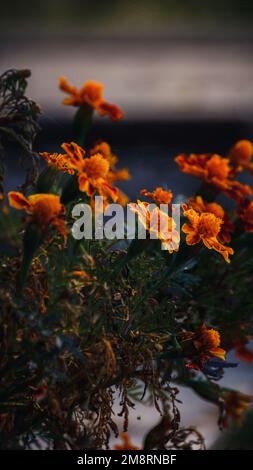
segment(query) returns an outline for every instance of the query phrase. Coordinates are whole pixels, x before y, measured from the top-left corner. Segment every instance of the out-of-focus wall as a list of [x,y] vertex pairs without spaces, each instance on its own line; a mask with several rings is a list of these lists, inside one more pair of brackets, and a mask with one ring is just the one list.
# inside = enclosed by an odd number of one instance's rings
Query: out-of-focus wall
[[[45,113],[58,114],[63,111],[59,107],[62,97],[57,89],[57,76],[64,74],[77,85],[88,79],[100,80],[105,84],[107,98],[121,104],[129,119],[158,119],[227,118],[251,120],[253,112],[253,36],[251,32],[253,21],[253,3],[248,0],[193,0],[146,0],[142,2],[117,0],[73,0],[35,1],[29,0],[24,2],[3,2],[1,6],[0,25],[0,72],[10,68],[31,68],[33,75],[29,87],[29,93],[39,101]],[[65,110],[65,115],[71,114],[71,110]]]

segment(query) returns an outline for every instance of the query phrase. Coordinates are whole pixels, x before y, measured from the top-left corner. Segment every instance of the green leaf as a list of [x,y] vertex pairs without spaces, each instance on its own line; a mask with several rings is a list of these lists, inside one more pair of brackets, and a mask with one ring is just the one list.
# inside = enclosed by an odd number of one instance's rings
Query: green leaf
[[37,181],[36,188],[36,193],[49,193],[55,181],[55,179],[57,175],[57,169],[51,166],[47,166],[40,174]]
[[61,197],[61,203],[63,204],[67,204],[75,199],[82,193],[79,191],[78,178],[76,175],[69,177],[64,186],[63,189]]

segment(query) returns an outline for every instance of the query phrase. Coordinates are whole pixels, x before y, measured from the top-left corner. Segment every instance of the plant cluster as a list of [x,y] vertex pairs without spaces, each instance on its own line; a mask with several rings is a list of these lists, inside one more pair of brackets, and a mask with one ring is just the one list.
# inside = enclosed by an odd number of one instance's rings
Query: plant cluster
[[[253,144],[247,140],[238,141],[226,155],[204,154],[178,155],[175,160],[182,172],[196,176],[202,181],[196,195],[182,200],[182,229],[175,224],[172,215],[162,213],[158,241],[148,236],[146,240],[76,240],[71,233],[73,204],[84,201],[94,209],[94,196],[101,195],[105,208],[110,201],[125,205],[129,199],[117,186],[117,182],[131,178],[126,168],[118,168],[118,159],[107,142],[101,141],[87,149],[85,144],[95,111],[115,121],[124,117],[121,108],[104,100],[102,84],[88,81],[79,90],[60,77],[60,88],[69,95],[63,103],[77,107],[73,128],[73,141],[61,144],[61,153],[41,152],[35,159],[32,146],[37,129],[38,106],[25,96],[27,71],[9,71],[0,78],[0,130],[1,148],[8,148],[5,136],[19,143],[31,157],[31,167],[38,169],[20,191],[1,192],[0,237],[1,256],[0,277],[1,312],[0,320],[0,448],[94,449],[109,448],[111,435],[119,436],[118,424],[121,417],[124,434],[114,449],[137,449],[127,433],[131,410],[139,401],[155,408],[161,421],[143,437],[143,449],[204,449],[204,440],[196,428],[183,428],[180,423],[180,386],[188,387],[201,397],[217,406],[217,419],[221,429],[233,421],[240,424],[244,412],[252,401],[252,397],[218,385],[225,369],[237,365],[226,360],[226,353],[235,348],[238,359],[253,362],[253,353],[248,346],[253,330],[252,318],[253,246],[252,242],[253,216],[252,188],[238,180],[243,171],[253,172]],[[141,189],[139,201],[129,204],[149,233],[152,216],[147,200],[159,206],[173,203],[173,192],[167,188]],[[165,234],[165,226],[182,238],[179,248],[170,244]],[[119,417],[115,416],[115,402],[121,406]],[[226,202],[229,198],[232,202],[227,210]]]

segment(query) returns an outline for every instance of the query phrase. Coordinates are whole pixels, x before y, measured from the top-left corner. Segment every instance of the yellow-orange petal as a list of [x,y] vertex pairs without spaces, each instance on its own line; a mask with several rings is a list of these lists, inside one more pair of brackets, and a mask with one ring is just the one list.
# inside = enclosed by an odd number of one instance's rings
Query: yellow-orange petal
[[78,177],[79,190],[86,193],[90,197],[94,195],[95,191],[95,189],[90,183],[85,173],[84,174],[80,173]]
[[13,192],[13,191],[8,193],[9,204],[13,207],[18,210],[29,210],[31,205],[29,201],[22,193],[18,192]]
[[200,242],[200,238],[198,234],[193,231],[186,232],[185,230],[186,228],[185,226],[183,232],[188,234],[186,236],[186,241],[187,245],[191,246],[196,244]]
[[101,142],[96,143],[91,149],[89,152],[90,155],[93,155],[98,153],[101,154],[109,161],[110,167],[114,167],[115,165],[118,161],[118,157],[112,153],[110,145],[106,142],[105,141],[101,141]]
[[121,120],[124,116],[123,112],[117,105],[109,103],[105,101],[100,101],[102,102],[99,102],[96,108],[101,117],[106,115],[113,121]]
[[215,348],[213,348],[209,350],[210,354],[216,357],[217,357],[222,360],[225,360],[226,351],[224,349],[217,347]]
[[110,171],[109,178],[110,182],[113,183],[117,182],[118,181],[126,181],[130,179],[131,179],[130,173],[129,172],[127,168],[122,168],[122,169]]
[[59,88],[63,91],[70,94],[75,94],[77,92],[77,88],[69,83],[65,76],[60,76],[59,79]]
[[100,154],[95,154],[90,157],[84,160],[83,169],[89,179],[93,179],[94,180],[100,178],[105,178],[107,175],[109,171],[110,166],[108,161]]

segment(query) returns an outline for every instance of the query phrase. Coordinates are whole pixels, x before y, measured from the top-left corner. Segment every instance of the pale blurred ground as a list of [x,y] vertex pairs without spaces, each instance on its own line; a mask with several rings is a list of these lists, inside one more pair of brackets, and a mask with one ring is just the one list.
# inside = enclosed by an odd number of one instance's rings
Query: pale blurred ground
[[[178,399],[182,401],[182,404],[178,404],[182,420],[181,425],[187,427],[192,426],[198,429],[204,437],[207,448],[210,448],[218,438],[222,437],[228,430],[220,431],[217,424],[218,416],[218,411],[217,407],[203,400],[191,391],[185,388],[180,388]],[[129,430],[133,442],[142,447],[144,434],[159,422],[159,416],[158,412],[146,406],[138,404],[135,410],[130,412],[129,423],[130,423]],[[226,370],[224,378],[218,384],[230,387],[247,394],[253,394],[253,383],[252,364],[239,364],[237,369]],[[226,358],[234,362],[238,362],[231,352]],[[122,431],[122,419],[118,417],[117,422]],[[112,439],[112,444],[118,440]],[[140,421],[137,417],[141,417]]]

